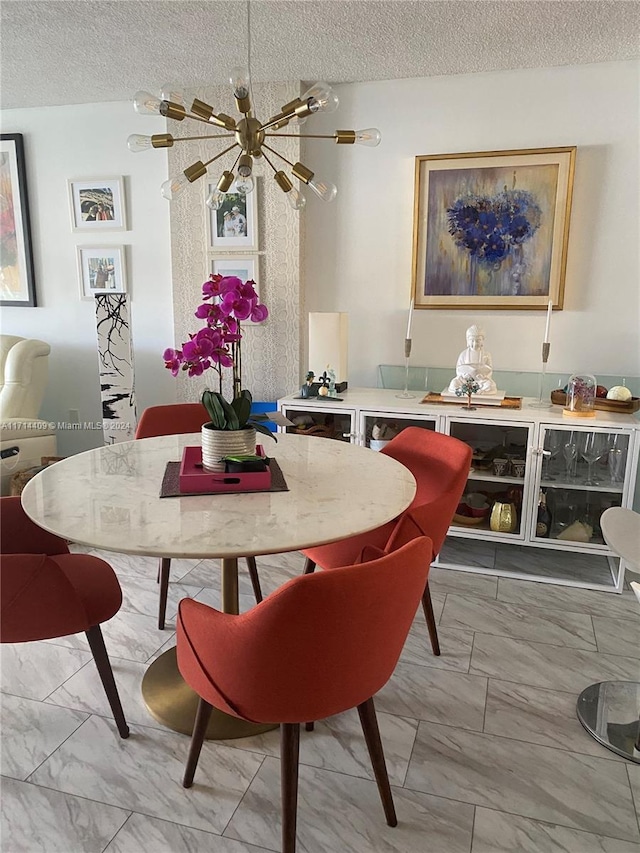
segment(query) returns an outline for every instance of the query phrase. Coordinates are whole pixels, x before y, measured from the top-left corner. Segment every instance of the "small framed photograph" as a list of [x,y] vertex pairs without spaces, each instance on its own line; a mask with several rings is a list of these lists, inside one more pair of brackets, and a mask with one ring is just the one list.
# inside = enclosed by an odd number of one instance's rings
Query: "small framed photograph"
[[235,276],[244,281],[253,280],[255,291],[260,297],[258,261],[259,256],[257,255],[216,257],[211,259],[211,273],[226,276]]
[[69,187],[72,224],[72,231],[89,231],[96,232],[105,231],[126,230],[124,183],[122,176],[108,178],[92,178],[80,180],[69,180]]
[[27,190],[23,134],[0,134],[0,305],[8,306],[36,307],[36,301],[30,220]]
[[[250,251],[258,249],[257,219],[257,199],[258,185],[256,180],[256,186],[250,194],[244,195],[237,192],[234,184],[226,194],[224,201],[219,209],[210,211],[208,226],[209,232],[209,249],[219,251]],[[215,191],[215,184],[209,184],[207,188],[208,193]]]
[[117,246],[77,247],[81,299],[90,299],[99,294],[105,294],[126,293],[125,245]]

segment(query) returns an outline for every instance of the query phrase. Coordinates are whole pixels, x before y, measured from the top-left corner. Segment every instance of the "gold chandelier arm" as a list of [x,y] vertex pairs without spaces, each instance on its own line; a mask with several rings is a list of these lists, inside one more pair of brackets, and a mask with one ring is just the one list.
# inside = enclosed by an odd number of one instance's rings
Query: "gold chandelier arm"
[[330,139],[337,139],[337,134],[305,134],[299,133],[295,134],[287,133],[266,133],[265,136],[270,137],[282,138],[286,137],[295,138],[307,138]]
[[262,148],[268,150],[277,156],[293,168],[294,164],[281,154],[277,151],[269,146],[263,143]]
[[232,138],[236,135],[233,133],[226,134],[204,135],[185,137],[172,137],[174,143],[186,141],[192,141],[208,139],[225,138]]
[[[278,171],[271,161],[267,156],[263,150],[262,152],[262,156],[263,156],[265,160],[274,172],[275,174]],[[267,146],[262,145],[263,148]]]
[[238,147],[236,142],[234,144],[228,147],[212,158],[203,164],[206,168],[213,162],[223,156],[230,151],[236,147]]
[[286,121],[287,122],[297,114],[295,107],[298,104],[302,104],[302,102],[294,101],[282,108],[282,111],[261,125],[261,130],[265,130],[282,121]]
[[236,167],[243,152],[241,150],[240,154],[238,154],[236,158],[229,171],[232,172],[234,171]]

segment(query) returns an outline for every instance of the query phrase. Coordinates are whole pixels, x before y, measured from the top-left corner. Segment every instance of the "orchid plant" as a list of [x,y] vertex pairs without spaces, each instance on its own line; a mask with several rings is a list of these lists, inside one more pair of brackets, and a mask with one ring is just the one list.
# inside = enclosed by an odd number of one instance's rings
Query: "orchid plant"
[[[205,321],[205,326],[194,334],[190,334],[190,340],[182,344],[181,349],[167,348],[164,353],[165,366],[176,377],[180,371],[187,371],[190,377],[200,376],[207,370],[212,369],[218,374],[218,391],[207,390],[203,393],[202,402],[211,417],[215,429],[237,430],[251,425],[262,433],[274,437],[267,428],[250,417],[251,394],[241,388],[241,342],[242,338],[241,321],[262,322],[268,317],[268,309],[260,303],[253,280],[244,281],[237,277],[212,274],[202,285],[203,303],[196,309],[195,316]],[[232,368],[233,398],[231,403],[227,402],[222,395],[223,381],[223,368]]]

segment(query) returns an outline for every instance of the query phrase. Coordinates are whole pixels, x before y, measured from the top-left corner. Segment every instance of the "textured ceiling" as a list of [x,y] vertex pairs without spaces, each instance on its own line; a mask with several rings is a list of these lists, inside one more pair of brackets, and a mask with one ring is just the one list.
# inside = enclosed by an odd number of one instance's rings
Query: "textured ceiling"
[[[418,2],[363,0],[284,0],[251,0],[251,66],[254,81],[326,79],[329,83],[442,75],[630,59],[640,56],[640,3],[635,0],[550,0],[541,3],[534,0],[422,0]],[[189,0],[4,0],[0,1],[1,103],[3,108],[126,100],[138,89],[156,90],[166,82],[196,88],[226,81],[228,69],[247,60],[247,3],[243,0],[196,2]]]

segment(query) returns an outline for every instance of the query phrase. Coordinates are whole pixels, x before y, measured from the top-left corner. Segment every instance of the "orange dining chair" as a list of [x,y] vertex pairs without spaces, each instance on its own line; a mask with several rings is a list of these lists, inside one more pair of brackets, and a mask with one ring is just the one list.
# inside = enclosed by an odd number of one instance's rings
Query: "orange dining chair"
[[260,723],[279,721],[281,738],[282,853],[294,853],[296,844],[297,801],[300,722],[328,717],[357,706],[388,826],[398,825],[372,698],[392,676],[427,580],[433,545],[428,538],[419,536],[389,555],[369,548],[363,557],[374,556],[370,562],[293,578],[251,610],[239,616],[223,613],[189,598],[180,602],[177,626],[177,662],[183,678],[200,696],[183,782],[184,787],[191,787],[213,706],[238,718]]
[[19,643],[49,639],[85,632],[100,677],[120,735],[127,739],[129,733],[99,624],[112,618],[120,608],[122,601],[121,587],[113,570],[104,560],[85,554],[71,554],[64,540],[38,527],[25,514],[19,497],[2,497],[0,501],[0,521],[2,525],[2,537],[0,545],[0,643]]
[[[428,536],[434,545],[428,563],[433,562],[440,551],[454,514],[464,490],[469,472],[472,453],[471,448],[462,441],[447,435],[417,427],[407,427],[389,442],[381,452],[395,459],[407,467],[416,478],[417,490],[413,502],[399,517],[370,532],[329,544],[305,550],[305,574],[313,572],[317,566],[328,570],[354,563],[365,546],[372,546],[388,552],[400,547],[416,536]],[[441,654],[428,581],[422,595],[422,604],[434,655]]]
[[[135,435],[136,439],[200,432],[202,425],[211,419],[202,403],[183,403],[153,406],[145,409],[138,423]],[[158,629],[164,629],[171,562],[171,558],[160,558],[157,579],[160,584],[160,591],[158,621]],[[255,557],[245,557],[255,597],[257,602],[262,601],[262,595]]]

